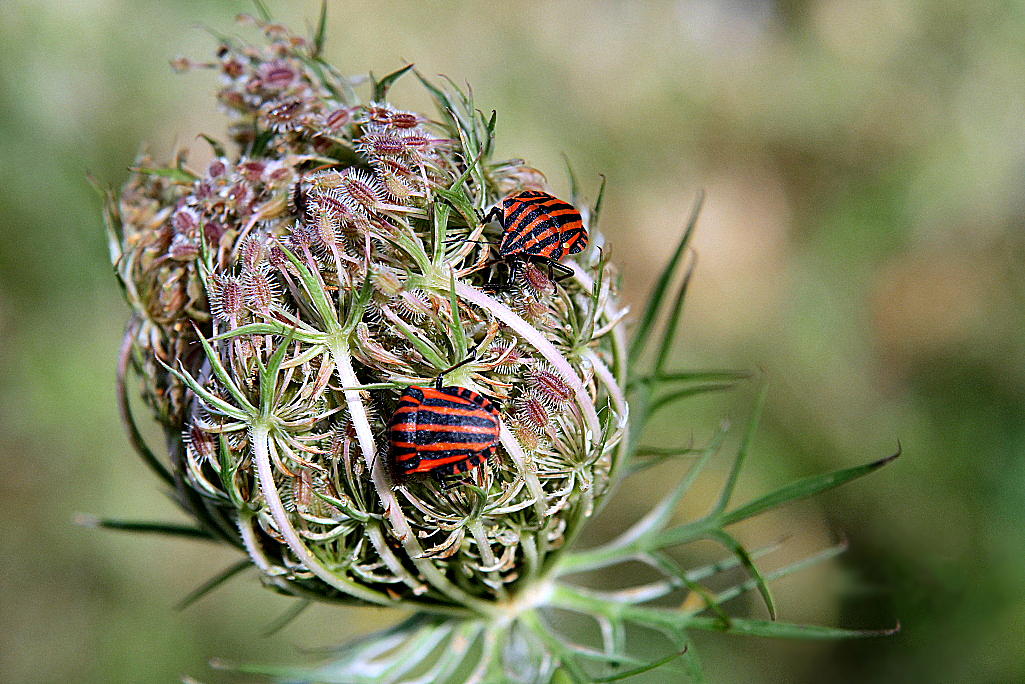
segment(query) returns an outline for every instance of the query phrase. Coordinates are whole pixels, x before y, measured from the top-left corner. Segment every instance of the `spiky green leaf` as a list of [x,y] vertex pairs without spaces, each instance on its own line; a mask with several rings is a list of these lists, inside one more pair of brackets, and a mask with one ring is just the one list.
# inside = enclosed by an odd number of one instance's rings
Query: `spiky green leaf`
[[375,79],[371,73],[373,83],[372,100],[375,102],[383,102],[386,98],[388,91],[395,81],[415,66],[411,63],[383,77],[379,80]]
[[664,268],[647,300],[646,305],[632,339],[628,356],[630,367],[636,367],[645,346],[649,339],[650,331],[663,307],[665,294],[689,243],[693,231],[696,224],[704,196],[703,192],[699,191],[686,224],[685,230],[672,256]]

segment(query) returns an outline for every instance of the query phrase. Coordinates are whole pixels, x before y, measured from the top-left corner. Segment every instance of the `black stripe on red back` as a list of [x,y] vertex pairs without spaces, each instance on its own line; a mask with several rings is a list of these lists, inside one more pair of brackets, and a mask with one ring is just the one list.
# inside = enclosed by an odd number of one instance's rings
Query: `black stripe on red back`
[[409,472],[424,472],[445,475],[469,470],[480,464],[498,443],[500,426],[498,409],[487,398],[466,388],[452,386],[439,388],[413,387],[407,389],[400,398],[399,405],[389,422],[387,432],[390,448],[390,464],[393,479],[400,483]]
[[503,233],[498,252],[504,258],[520,254],[557,260],[569,253],[574,253],[583,248],[582,242],[586,242],[586,234],[580,214],[572,205],[549,194],[537,191],[525,191],[503,199]]

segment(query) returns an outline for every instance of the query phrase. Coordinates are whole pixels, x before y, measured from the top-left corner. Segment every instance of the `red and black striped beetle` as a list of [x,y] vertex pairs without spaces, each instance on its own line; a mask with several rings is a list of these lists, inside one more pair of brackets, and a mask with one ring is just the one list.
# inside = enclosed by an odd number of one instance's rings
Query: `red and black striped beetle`
[[499,439],[500,424],[498,408],[486,397],[467,388],[455,386],[442,387],[443,373],[438,376],[434,387],[409,386],[403,393],[387,428],[387,435],[390,447],[390,467],[393,480],[400,485],[410,473],[430,473],[441,482],[447,476],[472,470],[495,452]]
[[562,257],[580,252],[587,244],[587,233],[580,214],[574,206],[547,193],[534,190],[527,190],[505,197],[487,214],[480,217],[483,224],[496,219],[504,229],[498,249],[500,259],[509,263],[508,283],[514,280],[519,262],[529,259],[535,259],[548,263],[550,272],[558,270],[560,279],[572,275],[572,270],[558,262]]

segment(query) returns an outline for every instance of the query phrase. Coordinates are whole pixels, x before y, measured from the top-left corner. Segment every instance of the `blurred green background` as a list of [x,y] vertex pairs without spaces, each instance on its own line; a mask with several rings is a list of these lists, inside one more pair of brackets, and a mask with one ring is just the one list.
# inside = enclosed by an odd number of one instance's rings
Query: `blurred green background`
[[[498,110],[499,156],[521,156],[546,172],[557,193],[568,188],[562,155],[569,157],[592,198],[602,172],[610,181],[602,223],[624,274],[624,297],[638,307],[700,187],[708,194],[694,244],[700,258],[677,348],[679,366],[761,368],[772,389],[741,492],[752,496],[797,477],[879,458],[903,444],[904,458],[868,478],[737,531],[755,545],[790,535],[789,546],[806,554],[845,537],[851,548],[841,559],[776,584],[781,619],[870,628],[902,623],[899,636],[855,642],[800,644],[704,635],[698,644],[711,681],[1022,681],[1025,669],[1025,7],[1018,3],[697,0],[673,2],[416,3],[382,0],[374,3],[331,2],[327,57],[345,72],[384,74],[408,62],[472,85],[479,107]],[[140,144],[165,158],[179,143],[203,150],[195,134],[222,132],[210,74],[172,75],[167,61],[178,54],[203,61],[216,45],[199,23],[230,33],[245,2],[146,0],[6,0],[0,8],[0,655],[2,682],[172,682],[183,674],[219,682],[206,660],[301,662],[300,649],[322,646],[396,618],[388,612],[317,607],[270,639],[260,635],[288,603],[246,576],[181,613],[172,608],[187,592],[237,557],[211,545],[97,531],[72,524],[75,512],[149,520],[179,517],[125,441],[114,406],[113,367],[126,310],[109,268],[98,200],[85,173],[119,187]],[[745,420],[757,382],[736,392],[696,401],[664,423],[671,442],[706,439],[722,416]],[[625,485],[605,518],[611,529],[643,511],[675,470]],[[317,2],[267,2],[275,16],[299,29],[313,22]],[[399,81],[391,99],[412,109],[426,105],[413,83]],[[700,513],[717,484],[713,475],[687,506]],[[732,609],[762,617],[765,609],[748,599]]]

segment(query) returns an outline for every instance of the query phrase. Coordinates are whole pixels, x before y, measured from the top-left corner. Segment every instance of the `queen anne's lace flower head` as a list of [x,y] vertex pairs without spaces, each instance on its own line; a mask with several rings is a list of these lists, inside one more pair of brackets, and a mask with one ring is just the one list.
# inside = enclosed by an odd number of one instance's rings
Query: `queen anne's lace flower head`
[[[744,375],[731,372],[672,372],[665,368],[689,275],[685,248],[698,208],[626,343],[615,271],[596,226],[601,190],[593,207],[583,205],[575,187],[556,199],[543,174],[519,160],[492,160],[496,117],[477,110],[467,92],[434,84],[408,66],[379,80],[344,78],[320,58],[324,18],[311,41],[266,21],[254,21],[268,39],[263,49],[226,40],[208,65],[175,60],[176,68],[211,67],[222,76],[218,100],[230,116],[230,148],[209,137],[214,158],[196,171],[183,152],[164,168],[143,156],[119,196],[108,192],[105,209],[113,261],[131,311],[119,363],[120,405],[133,444],[199,526],[187,533],[223,540],[244,550],[266,585],[301,599],[407,607],[416,614],[318,671],[288,681],[554,681],[553,673],[578,682],[648,669],[627,652],[626,623],[666,636],[677,656],[687,651],[686,629],[707,629],[768,636],[864,636],[857,632],[728,617],[720,605],[743,591],[758,590],[774,617],[771,596],[750,552],[724,528],[771,508],[868,473],[886,460],[799,482],[730,510],[747,439],[711,512],[687,524],[673,525],[673,510],[721,442],[720,433],[704,448],[639,445],[636,438],[654,413],[701,392],[723,389]],[[693,469],[633,526],[600,548],[569,551],[573,539],[618,478],[680,455],[697,456]],[[614,591],[589,590],[560,578],[631,561],[645,562],[661,579]],[[128,369],[139,376],[143,399],[165,431],[169,459],[158,458],[145,444],[128,408]],[[573,643],[544,620],[552,608],[593,617],[601,629],[601,649]],[[411,71],[439,106],[435,116],[402,110],[387,100],[390,84]],[[730,552],[726,559],[684,570],[665,549],[699,540],[715,540]],[[715,594],[701,586],[705,579],[741,565],[751,577]],[[629,367],[633,420],[625,400]]]
[[[491,161],[494,121],[473,108],[467,95],[452,87],[441,89],[414,72],[440,105],[436,116],[404,111],[386,100],[388,86],[401,72],[373,84],[372,100],[359,100],[352,83],[312,59],[313,44],[268,23],[269,47],[223,44],[213,65],[223,77],[218,99],[232,117],[234,155],[217,146],[214,160],[201,172],[192,172],[183,155],[172,170],[154,173],[150,160],[142,158],[117,203],[107,207],[120,230],[118,270],[134,309],[127,341],[141,372],[145,397],[167,430],[172,452],[171,474],[180,502],[219,535],[245,548],[271,584],[288,593],[387,604],[409,601],[462,605],[506,599],[518,580],[533,574],[564,546],[609,487],[626,427],[620,384],[624,367],[614,269],[604,258],[592,211],[577,207],[591,234],[588,248],[563,260],[568,276],[551,278],[543,260],[526,262],[510,282],[508,263],[496,259],[503,226],[479,218],[502,198],[524,190],[547,190],[541,174],[517,161]],[[438,374],[453,366],[443,385],[468,389],[498,408],[497,442],[476,467],[456,462],[458,476],[443,476],[444,468],[400,478],[385,429],[408,386],[432,387]],[[474,431],[472,417],[452,410],[447,435],[462,438]],[[416,438],[435,440],[424,427]]]

